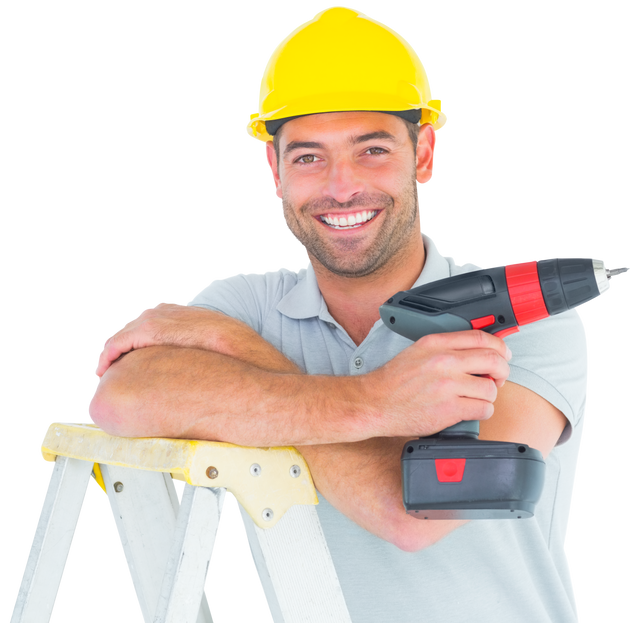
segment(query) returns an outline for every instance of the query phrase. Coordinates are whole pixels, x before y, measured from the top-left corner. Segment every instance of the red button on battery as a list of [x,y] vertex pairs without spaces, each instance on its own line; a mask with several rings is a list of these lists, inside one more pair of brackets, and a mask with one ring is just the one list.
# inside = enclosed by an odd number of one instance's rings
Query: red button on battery
[[439,482],[461,482],[463,478],[465,467],[466,459],[461,458],[459,459],[435,459],[435,463],[437,476]]
[[493,324],[495,324],[496,320],[494,315],[489,315],[487,316],[471,320],[471,322],[473,329],[482,329]]

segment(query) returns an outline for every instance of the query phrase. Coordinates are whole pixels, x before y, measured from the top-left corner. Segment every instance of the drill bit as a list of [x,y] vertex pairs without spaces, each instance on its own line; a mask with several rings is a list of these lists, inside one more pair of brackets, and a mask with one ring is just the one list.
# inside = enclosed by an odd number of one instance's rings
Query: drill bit
[[608,279],[611,279],[611,277],[628,271],[630,269],[626,268],[618,268],[616,269],[606,270],[606,274]]

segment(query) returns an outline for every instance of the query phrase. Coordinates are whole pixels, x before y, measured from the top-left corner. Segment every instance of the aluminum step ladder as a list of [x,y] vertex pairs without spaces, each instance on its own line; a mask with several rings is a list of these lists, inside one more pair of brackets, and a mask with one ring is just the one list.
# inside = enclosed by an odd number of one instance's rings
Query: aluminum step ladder
[[[311,475],[303,457],[293,448],[248,448],[226,443],[156,438],[118,438],[90,424],[51,424],[41,448],[45,459],[56,462],[12,617],[11,623],[47,623],[50,618],[90,475],[107,491],[145,623],[213,623],[203,589],[226,490],[232,491],[240,505],[252,553],[275,623],[347,623],[351,621],[314,504],[318,503]],[[186,481],[182,501],[179,505],[172,477]]]

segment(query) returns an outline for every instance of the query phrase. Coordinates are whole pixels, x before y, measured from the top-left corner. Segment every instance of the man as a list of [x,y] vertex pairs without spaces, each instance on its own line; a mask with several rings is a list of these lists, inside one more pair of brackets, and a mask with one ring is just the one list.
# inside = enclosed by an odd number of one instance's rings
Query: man
[[[112,434],[210,439],[255,446],[295,445],[307,460],[320,495],[319,513],[353,621],[403,621],[410,617],[433,621],[575,621],[573,601],[562,548],[584,399],[584,340],[575,314],[564,314],[529,327],[506,341],[478,331],[427,336],[414,344],[388,330],[379,319],[378,305],[400,290],[469,270],[440,256],[432,242],[420,233],[416,183],[428,182],[432,173],[436,129],[445,122],[438,102],[431,99],[424,69],[412,49],[393,31],[348,9],[329,9],[291,34],[274,53],[263,79],[260,114],[252,116],[249,133],[267,142],[267,157],[288,226],[306,248],[311,262],[307,270],[235,277],[212,285],[193,301],[194,307],[162,306],[144,313],[107,342],[99,363],[100,385],[90,408],[95,422]],[[548,457],[545,490],[534,519],[526,521],[418,521],[405,514],[401,499],[399,452],[407,439],[435,433],[461,420],[480,420],[482,438],[525,442]]]

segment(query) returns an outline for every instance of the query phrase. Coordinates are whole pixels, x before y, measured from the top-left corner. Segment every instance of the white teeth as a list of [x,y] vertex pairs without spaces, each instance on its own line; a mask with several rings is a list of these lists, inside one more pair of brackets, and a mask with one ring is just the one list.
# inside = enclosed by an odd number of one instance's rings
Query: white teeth
[[359,213],[348,215],[347,217],[341,216],[320,216],[321,220],[332,227],[340,229],[345,228],[352,228],[359,227],[370,220],[377,215],[378,211],[364,211]]

